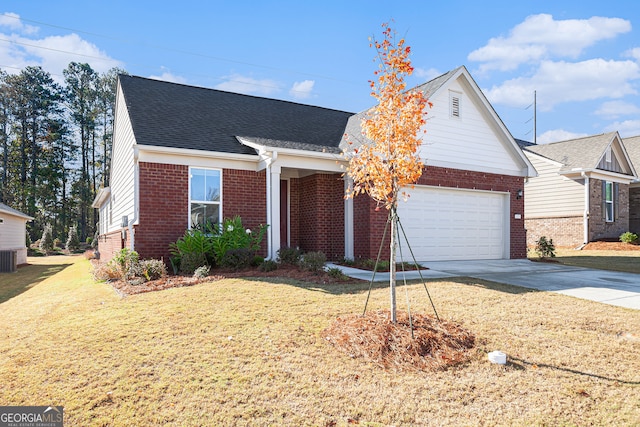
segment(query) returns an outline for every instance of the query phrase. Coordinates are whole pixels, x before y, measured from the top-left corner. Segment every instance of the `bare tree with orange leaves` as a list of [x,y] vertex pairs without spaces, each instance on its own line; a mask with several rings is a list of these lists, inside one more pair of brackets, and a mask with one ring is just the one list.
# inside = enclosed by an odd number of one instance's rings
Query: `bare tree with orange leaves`
[[367,112],[361,124],[362,134],[365,138],[354,143],[347,134],[349,145],[344,154],[348,161],[346,173],[354,182],[347,191],[346,197],[353,197],[359,194],[365,193],[375,200],[379,208],[383,207],[388,210],[391,229],[390,281],[391,321],[396,324],[396,257],[398,217],[397,212],[399,197],[408,198],[407,187],[412,187],[422,174],[423,164],[419,154],[427,105],[432,106],[420,90],[406,90],[405,78],[414,72],[409,58],[410,48],[403,39],[396,41],[396,32],[385,22],[382,42],[372,37],[370,46],[376,48],[378,68],[375,72],[378,81],[370,81],[371,95],[377,99],[377,105]]

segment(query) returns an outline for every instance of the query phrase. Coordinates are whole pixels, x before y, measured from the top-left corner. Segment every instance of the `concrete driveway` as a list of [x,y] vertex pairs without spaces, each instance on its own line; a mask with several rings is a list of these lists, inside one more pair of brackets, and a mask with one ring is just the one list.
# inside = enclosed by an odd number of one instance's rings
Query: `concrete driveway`
[[[442,261],[420,262],[430,270],[423,270],[422,274],[425,279],[457,277],[469,277],[567,295],[617,306],[640,310],[640,274],[616,272],[565,266],[553,263],[532,262],[528,260],[483,260],[479,261]],[[338,266],[334,266],[341,268],[346,275],[365,280],[371,280],[372,272]],[[375,282],[389,280],[389,273],[376,273]],[[407,279],[421,278],[416,271],[407,272]]]

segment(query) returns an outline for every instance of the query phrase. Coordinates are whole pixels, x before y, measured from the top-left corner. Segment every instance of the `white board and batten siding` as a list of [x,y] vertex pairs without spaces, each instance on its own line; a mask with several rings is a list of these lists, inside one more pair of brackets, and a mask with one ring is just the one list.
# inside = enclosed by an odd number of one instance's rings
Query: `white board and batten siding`
[[559,175],[561,164],[526,151],[527,156],[538,172],[538,176],[530,178],[525,184],[526,199],[525,208],[525,218],[532,219],[538,218],[582,216],[584,211],[584,180],[574,180]]
[[[100,213],[101,229],[109,232],[121,229],[122,216],[127,216],[130,221],[134,219],[136,196],[135,192],[136,186],[136,165],[134,147],[136,142],[122,90],[118,87],[116,103],[116,114],[117,120],[114,127],[114,141],[112,157],[112,167],[110,179],[110,186],[111,192],[107,207],[102,208]],[[105,216],[102,215],[104,209]]]
[[[520,154],[499,126],[470,86],[461,77],[436,92],[430,100],[434,105],[428,111],[423,144],[421,148],[421,155],[427,166],[435,166],[482,172],[522,176],[526,176]],[[452,96],[459,96],[459,117],[451,114]]]
[[[414,255],[419,262],[476,259],[498,259],[509,258],[509,201],[507,193],[425,186],[415,186],[408,201],[399,203],[398,212],[399,217]],[[404,260],[410,261],[412,256],[401,233],[400,246]]]

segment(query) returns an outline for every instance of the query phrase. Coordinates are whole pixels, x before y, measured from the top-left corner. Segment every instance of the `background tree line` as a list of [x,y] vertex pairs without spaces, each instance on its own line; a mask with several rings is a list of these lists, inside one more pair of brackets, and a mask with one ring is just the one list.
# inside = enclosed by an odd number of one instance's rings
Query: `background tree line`
[[81,240],[94,236],[98,216],[91,204],[99,187],[108,185],[117,75],[124,72],[115,68],[101,74],[92,69],[89,64],[72,62],[63,72],[64,84],[57,84],[49,73],[38,66],[28,66],[16,74],[8,74],[0,69],[0,201],[35,218],[27,227],[31,240],[39,239],[45,226],[51,225],[54,238],[65,239],[71,226],[76,226]]

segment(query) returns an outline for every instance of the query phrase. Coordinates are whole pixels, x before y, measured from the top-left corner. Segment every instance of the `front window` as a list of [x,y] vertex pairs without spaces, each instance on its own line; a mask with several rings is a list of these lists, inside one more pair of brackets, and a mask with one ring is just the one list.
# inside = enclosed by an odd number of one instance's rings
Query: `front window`
[[605,218],[607,222],[614,222],[614,187],[612,182],[605,182],[605,198],[604,196],[605,203]]
[[221,171],[212,169],[204,169],[190,168],[190,227],[195,228],[204,227],[208,224],[216,224],[221,222]]

